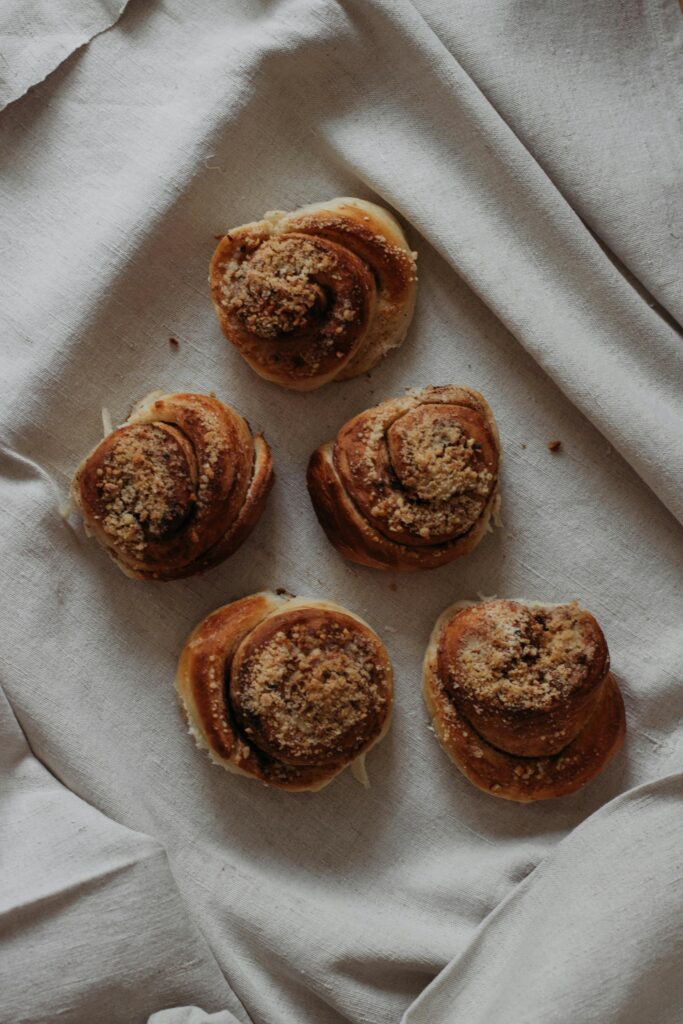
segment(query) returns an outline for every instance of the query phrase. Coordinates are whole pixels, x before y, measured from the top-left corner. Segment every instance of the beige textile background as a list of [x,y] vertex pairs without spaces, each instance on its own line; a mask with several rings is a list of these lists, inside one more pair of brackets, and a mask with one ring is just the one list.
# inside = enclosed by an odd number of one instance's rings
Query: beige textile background
[[[2,301],[2,591],[6,618],[1,681],[8,701],[2,727],[1,1021],[198,1023],[205,1012],[256,1024],[420,1021],[628,1022],[680,1020],[680,863],[682,660],[683,362],[679,329],[681,252],[680,15],[674,0],[596,4],[380,0],[131,0],[121,18],[0,114]],[[276,587],[339,601],[367,618],[388,643],[396,669],[398,706],[392,733],[367,760],[373,787],[365,792],[349,774],[318,795],[287,796],[229,776],[205,762],[184,730],[171,691],[175,662],[185,635],[210,609],[256,589]],[[429,733],[419,693],[420,662],[434,618],[448,602],[480,593],[583,602],[604,626],[627,705],[629,736],[624,752],[585,790],[560,802],[524,807],[490,799],[458,776]],[[398,211],[419,254],[420,293],[414,326],[404,346],[366,378],[300,396],[256,379],[221,337],[208,300],[206,274],[215,234],[265,212],[341,194],[377,199]],[[274,450],[278,478],[263,521],[237,556],[203,577],[157,587],[129,581],[59,514],[71,471],[99,436],[102,405],[121,421],[132,401],[152,388],[213,390],[264,430]],[[348,566],[327,546],[304,493],[308,453],[354,413],[407,387],[451,381],[478,387],[493,405],[504,441],[503,526],[461,563],[404,577]]]

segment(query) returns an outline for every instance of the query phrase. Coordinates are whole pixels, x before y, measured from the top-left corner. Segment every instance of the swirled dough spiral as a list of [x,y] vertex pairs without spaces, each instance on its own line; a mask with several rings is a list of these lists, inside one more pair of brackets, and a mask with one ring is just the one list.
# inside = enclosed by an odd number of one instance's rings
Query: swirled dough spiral
[[561,796],[575,791],[599,772],[622,745],[625,733],[624,705],[618,685],[611,674],[609,654],[605,638],[595,618],[575,602],[564,605],[546,605],[508,600],[494,600],[472,605],[463,601],[447,609],[439,618],[431,637],[424,662],[423,691],[435,734],[448,755],[471,782],[493,795],[522,803]]
[[77,469],[71,492],[89,533],[93,534],[127,575],[143,580],[170,580],[192,575],[220,563],[237,549],[255,526],[262,513],[273,478],[271,451],[262,435],[253,436],[246,420],[230,407],[207,395],[154,393],[137,405],[126,422],[107,436]]
[[300,208],[292,213],[277,211],[266,214],[262,220],[232,229],[222,238],[211,261],[209,282],[215,308],[223,332],[254,370],[264,378],[293,390],[312,390],[332,380],[343,380],[365,373],[387,353],[403,341],[413,314],[416,291],[415,253],[411,253],[401,228],[388,210],[359,199],[341,198]]
[[340,430],[335,441],[321,446],[310,457],[307,486],[318,518],[332,544],[350,560],[382,569],[412,570],[440,566],[470,551],[479,543],[498,504],[499,441],[494,417],[484,398],[473,390],[453,385],[427,388],[385,402],[356,416]]
[[175,686],[197,744],[207,749],[212,760],[230,771],[258,779],[265,784],[290,791],[320,790],[345,768],[356,763],[382,738],[389,726],[393,700],[392,666],[382,641],[364,621],[336,604],[264,592],[241,599],[218,609],[197,626],[182,649]]

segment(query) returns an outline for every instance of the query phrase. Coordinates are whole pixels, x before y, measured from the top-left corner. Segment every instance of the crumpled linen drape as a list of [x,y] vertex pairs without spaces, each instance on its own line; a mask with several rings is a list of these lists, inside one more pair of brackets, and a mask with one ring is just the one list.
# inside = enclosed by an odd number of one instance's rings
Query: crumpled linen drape
[[43,79],[78,48],[117,22],[128,0],[59,0],[58,4],[49,0],[5,0],[0,10],[0,110],[21,96],[32,86]]
[[[52,47],[54,10],[37,4],[26,47],[11,49],[15,91],[0,115],[1,336],[6,350],[0,408],[4,614],[0,885],[0,1021],[186,1024],[405,1023],[673,1022],[681,1019],[682,870],[680,850],[683,683],[683,364],[681,332],[681,16],[675,0],[619,4],[373,0],[130,1],[82,15],[96,37],[71,57]],[[367,760],[373,788],[364,791],[349,774],[318,795],[288,796],[224,774],[196,751],[178,715],[172,688],[175,661],[188,630],[212,608],[256,589],[275,587],[336,600],[366,617],[388,643],[397,675],[397,712],[391,734]],[[486,797],[457,774],[429,732],[419,692],[421,659],[433,621],[447,603],[479,594],[582,601],[603,623],[627,705],[629,733],[625,750],[599,778],[573,797],[526,808]],[[266,212],[336,195],[372,197],[397,209],[420,256],[420,294],[415,323],[404,346],[368,377],[304,396],[283,392],[255,377],[219,335],[205,278],[216,233]],[[59,513],[71,472],[99,436],[102,405],[121,421],[133,399],[156,387],[213,391],[239,408],[273,445],[279,481],[252,540],[225,565],[200,578],[157,586],[129,581]],[[461,563],[407,578],[351,567],[327,545],[310,509],[303,480],[307,456],[352,414],[407,387],[462,382],[484,391],[498,418],[504,445],[503,526]]]

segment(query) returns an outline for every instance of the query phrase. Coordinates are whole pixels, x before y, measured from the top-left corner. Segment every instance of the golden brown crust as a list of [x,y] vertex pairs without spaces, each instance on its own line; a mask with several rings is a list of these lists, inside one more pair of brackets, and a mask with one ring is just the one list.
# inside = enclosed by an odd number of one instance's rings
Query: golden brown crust
[[221,562],[240,546],[262,514],[273,477],[271,452],[262,435],[253,436],[247,423],[236,411],[210,396],[183,393],[151,396],[136,406],[125,424],[110,433],[83,462],[76,473],[71,492],[88,531],[93,534],[127,575],[144,580],[172,580],[199,573]]
[[375,633],[361,619],[332,603],[304,600],[264,592],[236,601],[212,613],[193,631],[182,650],[175,685],[194,737],[215,762],[236,773],[251,776],[268,785],[291,791],[320,790],[382,738],[389,726],[393,700],[393,678],[388,653]]
[[604,637],[595,619],[574,602],[563,606],[547,606],[510,601],[494,601],[463,607],[462,603],[446,610],[436,623],[426,654],[423,675],[423,693],[435,733],[442,747],[467,778],[480,788],[502,798],[524,803],[569,794],[590,780],[622,746],[625,732],[624,708],[620,690],[609,670],[609,655]]
[[601,685],[610,667],[606,641],[596,620],[575,602],[558,606],[531,606],[508,600],[496,600],[474,605],[459,612],[442,626],[438,647],[439,676],[454,705],[492,745],[527,757],[558,753],[579,732],[599,697]]
[[409,571],[443,565],[471,551],[481,540],[498,505],[499,438],[493,414],[482,396],[473,390],[452,385],[426,388],[385,402],[358,415],[341,428],[334,443],[323,444],[310,458],[307,477],[309,492],[319,521],[333,545],[348,559],[377,568]]
[[278,211],[266,215],[263,220],[232,229],[220,241],[212,258],[209,279],[214,306],[223,332],[257,373],[266,379],[295,390],[312,390],[334,379],[343,380],[363,373],[403,340],[413,314],[416,289],[415,259],[395,218],[377,205],[354,199],[339,199],[302,208],[289,214]]

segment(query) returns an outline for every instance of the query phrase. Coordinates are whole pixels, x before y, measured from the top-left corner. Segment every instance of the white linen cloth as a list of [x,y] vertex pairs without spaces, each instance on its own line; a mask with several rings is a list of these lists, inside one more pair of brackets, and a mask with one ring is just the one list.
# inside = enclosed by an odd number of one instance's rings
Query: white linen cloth
[[[4,636],[2,683],[9,703],[3,731],[0,1021],[180,1024],[394,1022],[616,1022],[680,1021],[681,865],[680,861],[683,614],[683,356],[676,318],[680,275],[680,15],[674,0],[604,4],[334,0],[131,0],[120,20],[0,115],[3,340],[8,350],[1,402]],[[182,727],[171,684],[185,634],[210,610],[245,593],[276,586],[337,601],[366,617],[387,642],[396,669],[397,711],[391,733],[367,760],[373,787],[366,791],[347,773],[318,795],[277,794],[211,766]],[[513,805],[481,794],[457,773],[430,734],[420,696],[420,664],[431,626],[446,603],[478,593],[583,602],[603,624],[626,701],[629,731],[625,752],[576,796],[534,806]],[[258,379],[221,337],[207,295],[206,274],[215,234],[266,212],[337,195],[372,197],[397,209],[419,254],[420,291],[415,323],[404,346],[367,377],[307,395],[289,394]],[[129,581],[59,512],[73,468],[99,437],[101,405],[123,420],[131,401],[155,387],[213,391],[239,408],[273,445],[278,479],[264,518],[250,541],[229,562],[200,578],[158,586]],[[352,414],[407,387],[443,382],[468,383],[489,397],[504,444],[503,527],[460,563],[405,577],[352,567],[334,553],[315,522],[303,483],[307,456]]]
[[4,0],[0,10],[0,110],[45,77],[76,49],[116,22],[128,0],[61,0],[57,3],[52,0]]

